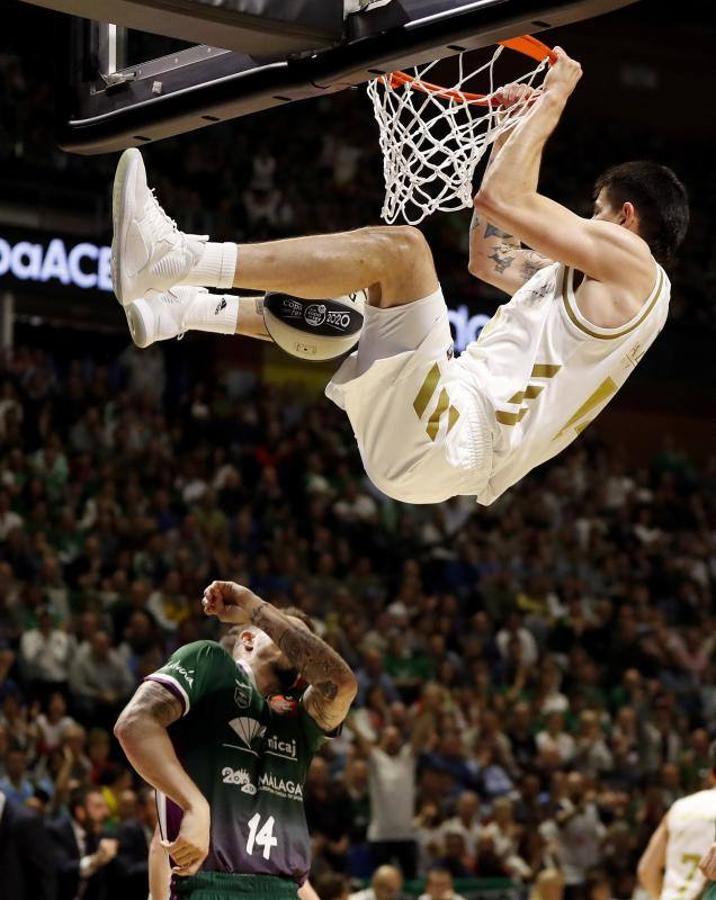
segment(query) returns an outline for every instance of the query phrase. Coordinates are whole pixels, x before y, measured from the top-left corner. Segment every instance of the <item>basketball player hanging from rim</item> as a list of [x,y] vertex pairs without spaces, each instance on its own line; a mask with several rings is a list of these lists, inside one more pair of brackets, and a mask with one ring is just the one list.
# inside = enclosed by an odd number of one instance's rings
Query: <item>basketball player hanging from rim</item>
[[[668,314],[670,283],[664,269],[686,233],[689,218],[686,190],[671,170],[651,162],[631,162],[611,168],[596,180],[593,218],[583,218],[537,192],[542,152],[582,74],[580,65],[557,47],[554,61],[526,116],[497,144],[474,202],[470,270],[478,277],[513,295],[460,357],[454,359],[447,312],[429,248],[420,231],[410,226],[370,227],[351,232],[254,244],[216,244],[179,232],[148,190],[139,151],[125,151],[115,183],[115,291],[126,309],[134,341],[142,347],[192,329],[267,338],[260,307],[254,299],[206,293],[202,288],[247,288],[284,292],[306,299],[336,297],[368,287],[368,303],[358,349],[344,362],[326,388],[328,397],[347,411],[368,477],[387,495],[410,504],[439,502],[456,495],[475,495],[480,503],[489,504],[532,469],[567,447],[618,391],[662,329]],[[524,86],[509,86],[501,92],[504,107],[524,98]]]

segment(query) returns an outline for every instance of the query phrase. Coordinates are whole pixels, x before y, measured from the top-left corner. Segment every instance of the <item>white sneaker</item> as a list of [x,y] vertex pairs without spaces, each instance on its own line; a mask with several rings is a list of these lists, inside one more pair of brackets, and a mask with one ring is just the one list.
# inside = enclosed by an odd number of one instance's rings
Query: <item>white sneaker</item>
[[122,154],[116,172],[113,190],[113,208],[112,277],[115,294],[122,305],[127,306],[151,290],[163,291],[183,280],[202,255],[204,244],[209,237],[182,233],[164,211],[147,185],[145,168],[141,154],[136,148],[129,148]]
[[[187,314],[194,300],[200,295],[207,295],[208,291],[203,288],[191,286],[176,286],[165,292],[148,291],[146,295],[125,307],[125,311],[132,339],[137,347],[145,348],[156,342],[182,336],[187,329]],[[217,297],[218,304],[222,301],[222,297]]]

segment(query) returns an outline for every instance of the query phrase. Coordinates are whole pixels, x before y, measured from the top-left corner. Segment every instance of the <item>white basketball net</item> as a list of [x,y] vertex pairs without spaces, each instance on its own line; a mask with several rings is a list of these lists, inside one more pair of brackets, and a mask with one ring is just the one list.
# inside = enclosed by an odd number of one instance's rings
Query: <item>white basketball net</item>
[[[476,166],[494,140],[526,115],[530,105],[526,99],[505,110],[496,101],[490,102],[501,89],[495,75],[495,66],[505,48],[499,44],[491,59],[477,69],[464,74],[464,53],[459,53],[458,66],[459,78],[453,86],[427,90],[418,83],[429,82],[429,72],[439,61],[406,71],[415,80],[406,84],[394,84],[389,75],[376,78],[367,85],[380,131],[380,145],[383,153],[386,194],[381,216],[386,222],[393,223],[400,216],[409,224],[416,224],[436,211],[453,211],[472,206],[472,182]],[[547,66],[546,58],[529,72],[513,81],[535,88]],[[464,99],[463,94],[473,92],[485,96],[479,100]]]

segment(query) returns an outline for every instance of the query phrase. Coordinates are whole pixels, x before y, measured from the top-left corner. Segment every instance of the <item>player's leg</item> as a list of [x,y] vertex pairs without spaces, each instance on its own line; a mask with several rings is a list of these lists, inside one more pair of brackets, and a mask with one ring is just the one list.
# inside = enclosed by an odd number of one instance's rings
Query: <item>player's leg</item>
[[123,155],[118,166],[113,195],[114,237],[112,251],[113,281],[118,298],[125,307],[152,290],[162,292],[183,284],[224,289],[234,287],[285,292],[310,299],[342,295],[370,287],[371,303],[386,307],[406,303],[426,296],[438,287],[430,250],[420,232],[408,226],[367,228],[345,233],[292,239],[252,245],[208,242],[207,237],[184,234],[164,212],[148,187],[141,154],[136,150],[127,150]]
[[412,302],[428,295],[437,289],[438,283],[430,249],[420,231],[410,226],[376,226],[343,233],[294,238],[267,243],[238,245],[234,287],[251,288],[288,293],[305,299],[326,298],[348,294],[369,287],[369,303],[385,308]]

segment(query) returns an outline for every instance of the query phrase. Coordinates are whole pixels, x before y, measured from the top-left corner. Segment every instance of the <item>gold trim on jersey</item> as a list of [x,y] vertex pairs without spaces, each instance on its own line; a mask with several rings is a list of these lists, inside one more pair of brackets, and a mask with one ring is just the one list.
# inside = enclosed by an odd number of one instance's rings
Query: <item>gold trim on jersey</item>
[[[450,399],[446,389],[442,388],[440,392],[436,406],[430,415],[426,427],[426,432],[431,441],[435,441],[439,431],[441,422],[446,411],[448,415],[447,434],[451,431],[457,422],[460,416],[459,410],[450,404]],[[417,416],[421,420],[439,386],[441,374],[438,364],[436,362],[428,372],[413,402],[413,407]]]
[[664,282],[664,270],[659,265],[654,288],[645,301],[643,310],[637,320],[623,329],[609,333],[601,333],[592,330],[579,320],[572,305],[578,310],[578,306],[572,284],[572,274],[575,270],[571,267],[565,266],[562,283],[562,300],[568,316],[573,325],[581,331],[591,337],[603,340],[611,340],[620,338],[630,333],[640,326],[653,308],[661,293]]
[[557,440],[573,425],[578,435],[592,422],[591,418],[583,421],[595,407],[610,399],[618,390],[618,386],[611,377],[607,377],[578,409],[558,432],[554,437],[553,441]]

